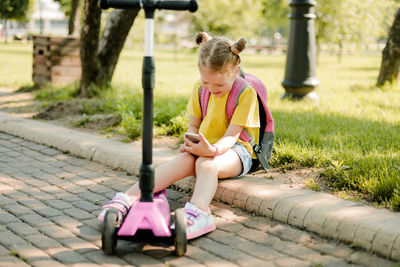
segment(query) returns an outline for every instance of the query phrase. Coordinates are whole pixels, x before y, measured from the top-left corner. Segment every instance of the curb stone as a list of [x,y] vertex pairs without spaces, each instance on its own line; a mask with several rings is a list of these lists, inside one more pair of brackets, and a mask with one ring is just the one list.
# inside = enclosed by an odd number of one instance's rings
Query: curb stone
[[[347,200],[339,199],[327,193],[316,192],[306,189],[291,188],[287,185],[252,176],[246,176],[240,179],[228,179],[220,181],[214,199],[259,215],[267,216],[281,222],[289,224],[334,239],[353,244],[367,250],[394,260],[400,260],[400,214],[387,210],[380,209]],[[141,146],[126,144],[97,136],[33,120],[16,117],[0,112],[0,131],[15,136],[52,147],[71,154],[115,168],[119,168],[126,171],[130,174],[138,175],[141,162]],[[153,162],[155,166],[162,164],[174,156],[172,152],[160,151],[153,149]],[[174,186],[185,191],[191,191],[195,181],[194,177],[189,177],[175,183]]]

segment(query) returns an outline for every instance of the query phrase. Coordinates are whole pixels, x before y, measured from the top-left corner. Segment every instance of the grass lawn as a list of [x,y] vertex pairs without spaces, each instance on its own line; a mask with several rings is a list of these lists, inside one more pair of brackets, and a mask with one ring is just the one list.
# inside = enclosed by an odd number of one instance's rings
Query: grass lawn
[[[317,68],[317,75],[320,80],[320,86],[315,90],[320,98],[319,104],[310,101],[294,102],[280,99],[284,91],[280,84],[284,76],[285,56],[243,54],[242,59],[242,69],[256,75],[268,86],[268,103],[275,121],[276,136],[272,166],[283,168],[295,168],[299,166],[325,168],[319,180],[329,183],[338,190],[358,191],[369,199],[395,209],[400,209],[400,85],[380,90],[374,87],[379,71],[381,54],[355,55],[344,55],[340,63],[334,55],[321,55]],[[197,70],[197,53],[190,51],[175,52],[167,51],[160,51],[156,49],[155,123],[161,126],[169,124],[177,126],[171,131],[165,132],[178,134],[184,131],[186,101],[194,83],[199,77]],[[141,98],[141,63],[143,54],[141,50],[124,49],[118,64],[113,82],[114,91],[107,96],[111,99],[116,111],[121,113],[123,117],[122,126],[129,130],[132,125],[139,125]],[[8,86],[19,87],[31,84],[32,59],[32,45],[6,45],[0,44],[0,86]],[[136,131],[141,133],[137,126]]]

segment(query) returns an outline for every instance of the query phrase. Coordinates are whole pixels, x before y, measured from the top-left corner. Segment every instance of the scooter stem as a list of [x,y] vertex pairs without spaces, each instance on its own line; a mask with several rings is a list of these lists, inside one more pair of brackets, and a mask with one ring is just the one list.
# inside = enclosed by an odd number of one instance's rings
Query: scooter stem
[[154,46],[154,8],[145,8],[145,51],[142,68],[142,86],[144,91],[143,94],[143,113],[142,158],[142,162],[140,170],[139,185],[141,192],[141,197],[140,201],[146,202],[150,202],[153,200],[154,180],[154,167],[152,163],[152,143],[153,121],[153,91],[155,80],[155,66],[153,54]]

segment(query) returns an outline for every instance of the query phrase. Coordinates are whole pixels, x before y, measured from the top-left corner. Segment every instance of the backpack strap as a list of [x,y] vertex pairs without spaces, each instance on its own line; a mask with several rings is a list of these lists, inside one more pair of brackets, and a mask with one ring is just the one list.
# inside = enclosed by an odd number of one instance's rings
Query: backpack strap
[[210,95],[210,91],[208,90],[203,89],[201,85],[200,84],[199,93],[199,100],[201,109],[202,117],[202,121],[206,115],[208,106],[208,103]]
[[[229,93],[226,106],[226,111],[228,122],[228,124],[231,120],[236,107],[238,104],[240,96],[245,89],[246,89],[249,84],[244,78],[240,77],[238,77],[235,81]],[[203,89],[201,85],[200,84],[199,93],[199,100],[202,114],[202,118],[203,120],[207,113],[208,104],[211,92],[208,90]]]
[[239,102],[239,99],[244,90],[249,86],[249,84],[245,79],[241,77],[237,77],[237,78],[234,83],[228,97],[226,105],[226,111],[228,122],[229,124],[233,116],[233,114]]

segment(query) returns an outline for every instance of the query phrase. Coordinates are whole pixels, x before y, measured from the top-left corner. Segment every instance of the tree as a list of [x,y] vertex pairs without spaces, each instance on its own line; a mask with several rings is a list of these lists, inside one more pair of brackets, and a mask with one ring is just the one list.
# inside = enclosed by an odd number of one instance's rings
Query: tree
[[386,45],[382,53],[382,61],[381,65],[380,72],[377,83],[378,86],[383,86],[387,82],[392,83],[398,78],[400,70],[400,8],[398,8],[396,12],[394,20],[387,41]]
[[191,16],[192,18],[192,24],[196,32],[203,31],[209,32],[213,35],[224,35],[233,38],[237,38],[243,36],[250,38],[252,35],[255,36],[258,28],[258,22],[261,15],[261,5],[259,0],[237,0],[233,1],[229,0],[201,0],[199,10]]
[[63,10],[65,14],[65,15],[69,17],[68,35],[72,35],[76,36],[79,35],[80,26],[81,12],[81,1],[79,0],[55,0],[55,1],[60,3],[62,11]]
[[115,9],[110,13],[104,30],[100,38],[101,9],[98,4],[98,0],[85,0],[84,5],[84,18],[81,30],[81,60],[82,70],[81,83],[79,93],[81,97],[94,97],[98,95],[101,90],[109,86],[122,49],[130,29],[140,9]]
[[0,18],[5,20],[5,42],[7,42],[8,36],[8,20],[25,20],[27,17],[28,12],[29,8],[29,0],[1,0],[0,3]]
[[394,9],[395,5],[395,0],[371,0],[367,1],[363,0],[338,0],[334,1],[328,0],[317,0],[316,13],[317,17],[315,22],[316,28],[316,35],[317,47],[322,42],[337,44],[339,58],[342,53],[343,47],[345,43],[367,43],[376,42],[379,38],[383,37],[390,23],[387,17],[387,13]]

